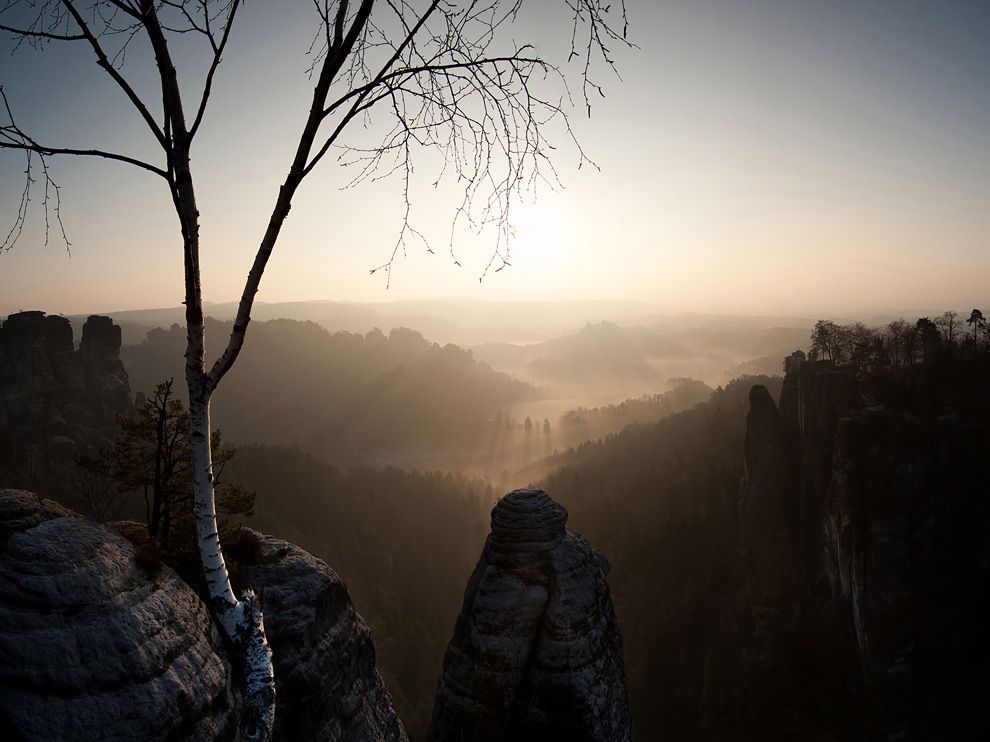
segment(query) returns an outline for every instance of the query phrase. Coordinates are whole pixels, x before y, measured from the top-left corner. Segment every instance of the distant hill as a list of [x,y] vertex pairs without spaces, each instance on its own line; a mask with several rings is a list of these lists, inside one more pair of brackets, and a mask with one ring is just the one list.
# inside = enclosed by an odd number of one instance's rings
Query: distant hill
[[[378,329],[364,335],[346,332],[330,333],[313,322],[275,320],[252,323],[242,354],[213,399],[213,424],[222,429],[226,438],[236,443],[265,443],[296,446],[324,460],[348,466],[442,460],[445,449],[463,451],[488,439],[489,423],[498,410],[523,400],[532,392],[529,386],[474,360],[471,352],[452,345],[441,346],[408,329],[394,329],[387,335]],[[121,355],[134,392],[150,393],[156,384],[169,377],[184,379],[185,329],[176,324],[169,329],[152,329],[141,344],[122,347]],[[207,329],[214,353],[230,332],[230,323],[208,320]]]
[[765,359],[773,359],[774,364],[797,347],[806,345],[812,323],[807,320],[752,317],[728,317],[709,315],[673,315],[653,318],[650,324],[623,326],[613,322],[589,323],[575,333],[541,342],[529,344],[487,343],[474,348],[476,357],[498,369],[513,373],[537,385],[565,385],[614,389],[613,398],[653,393],[666,386],[667,378],[687,376],[700,379],[711,385],[724,384],[745,371],[767,371]]
[[[386,332],[398,327],[409,327],[436,341],[466,345],[494,342],[529,343],[573,333],[586,323],[607,320],[625,323],[639,321],[656,313],[657,307],[642,302],[618,301],[488,301],[461,299],[446,300],[375,302],[364,303],[331,301],[256,302],[252,313],[253,320],[291,319],[312,321],[331,331],[367,333],[377,327]],[[148,329],[170,326],[174,323],[184,324],[184,307],[171,307],[101,312],[111,315],[123,330],[123,343],[130,344],[140,343]],[[233,320],[237,309],[236,302],[206,303],[206,315],[219,320]],[[69,318],[81,327],[85,314]]]

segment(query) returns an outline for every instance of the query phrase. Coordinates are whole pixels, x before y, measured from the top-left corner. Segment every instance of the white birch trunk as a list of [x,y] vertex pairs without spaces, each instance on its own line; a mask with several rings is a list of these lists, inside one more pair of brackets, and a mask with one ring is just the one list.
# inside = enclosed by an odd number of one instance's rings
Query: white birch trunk
[[205,374],[198,374],[189,379],[191,456],[193,473],[195,523],[197,542],[211,607],[227,636],[243,656],[244,688],[244,717],[242,721],[242,733],[245,739],[259,742],[270,738],[274,724],[275,706],[275,689],[271,650],[267,642],[261,606],[252,590],[246,590],[239,601],[233,593],[219,538],[215,504],[212,456],[210,445],[210,395]]
[[210,443],[210,402],[213,391],[239,355],[250,319],[254,298],[284,221],[289,213],[292,197],[306,173],[313,142],[321,124],[330,85],[356,43],[368,19],[375,0],[363,0],[345,36],[344,27],[348,3],[338,5],[333,46],[327,53],[314,91],[312,105],[289,172],[277,198],[276,204],[247,279],[227,346],[208,374],[205,365],[205,334],[199,260],[199,217],[189,164],[189,140],[175,68],[152,0],[142,0],[141,9],[160,73],[166,119],[164,134],[170,138],[169,181],[183,236],[187,335],[186,374],[190,407],[190,427],[196,533],[211,608],[230,640],[243,653],[245,678],[243,736],[251,741],[270,739],[275,713],[275,689],[271,650],[266,640],[261,605],[252,591],[246,591],[238,601],[233,592],[219,539],[215,503],[213,470]]
[[271,653],[265,634],[261,606],[252,591],[245,591],[239,601],[234,595],[220,544],[216,514],[212,458],[210,446],[210,399],[219,377],[207,374],[205,368],[205,331],[200,269],[199,216],[190,167],[190,133],[187,127],[176,70],[153,0],[141,0],[139,18],[147,31],[154,53],[161,82],[164,114],[163,143],[167,146],[168,166],[167,178],[182,233],[187,334],[186,375],[190,407],[190,443],[193,474],[195,528],[210,606],[228,638],[242,656],[245,686],[242,736],[248,740],[263,742],[271,737],[275,712],[275,687]]

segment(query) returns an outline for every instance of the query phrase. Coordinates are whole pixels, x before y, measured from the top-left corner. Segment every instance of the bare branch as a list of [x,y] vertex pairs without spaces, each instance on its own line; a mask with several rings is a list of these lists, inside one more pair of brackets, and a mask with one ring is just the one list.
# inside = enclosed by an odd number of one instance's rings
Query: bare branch
[[362,0],[347,32],[335,47],[328,51],[323,63],[318,81],[314,89],[313,100],[288,176],[281,187],[271,218],[256,255],[244,287],[231,333],[224,351],[214,364],[208,375],[209,383],[214,388],[233,365],[242,348],[255,297],[259,288],[261,279],[291,205],[292,197],[308,171],[306,165],[323,117],[323,112],[330,87],[335,77],[350,54],[369,18],[375,0]]
[[[97,56],[97,64],[106,71],[111,78],[125,94],[151,130],[162,147],[167,150],[168,144],[164,133],[144,103],[131,86],[110,61],[101,45],[71,0],[62,0],[63,4],[69,12]],[[133,15],[134,11],[123,4],[112,0],[112,4]]]
[[223,53],[226,47],[237,10],[240,6],[240,0],[232,0],[219,44],[213,44],[214,39],[210,24],[208,11],[204,2],[203,10],[206,20],[204,33],[208,35],[214,50],[214,56],[207,74],[197,112],[189,131],[189,140],[193,139],[203,119],[212,89],[212,85],[215,74],[220,65]]
[[22,29],[0,24],[0,30],[9,32],[19,37],[29,37],[39,39],[66,41],[86,40],[86,36],[79,34],[69,35],[71,34],[58,34],[50,32],[27,29]]
[[[392,261],[405,246],[408,234],[422,238],[410,225],[411,147],[435,149],[441,156],[442,167],[434,186],[447,174],[464,188],[451,223],[450,252],[453,258],[458,224],[478,233],[495,227],[495,242],[490,260],[482,275],[508,266],[513,227],[510,216],[512,202],[542,183],[553,189],[560,185],[552,158],[554,148],[544,138],[548,124],[555,121],[576,149],[579,169],[585,163],[598,167],[585,155],[568,121],[569,94],[563,70],[522,45],[503,53],[491,53],[500,29],[516,20],[523,0],[468,2],[463,9],[431,2],[424,13],[413,16],[409,0],[384,0],[401,32],[393,42],[387,19],[370,22],[371,37],[366,39],[342,91],[325,109],[324,118],[336,121],[305,169],[308,175],[333,147],[341,149],[340,164],[357,168],[357,173],[344,187],[395,175],[402,179],[403,219],[389,260],[371,271],[385,270],[389,284]],[[598,0],[566,0],[573,16],[572,53],[577,49],[576,29],[588,28],[589,44],[582,73],[586,109],[590,111],[587,92],[601,89],[589,76],[596,55],[614,70],[607,43],[625,40],[625,10],[622,6],[622,36],[608,25],[609,7]],[[380,145],[365,149],[342,143],[343,133],[354,119],[362,116],[366,124],[377,105],[395,123]],[[558,100],[540,96],[536,90],[551,78],[566,94]],[[364,56],[382,48],[388,53],[372,74]],[[355,80],[355,71],[364,75],[364,80]]]
[[[167,180],[169,176],[167,172],[151,164],[135,158],[117,153],[96,149],[79,149],[50,147],[36,143],[31,140],[27,142],[20,142],[0,140],[0,149],[13,149],[33,152],[43,156],[56,155],[67,155],[95,157],[116,161],[131,165],[155,174]],[[6,134],[5,127],[0,127],[0,137]]]
[[70,246],[61,217],[61,196],[60,185],[53,179],[46,158],[53,155],[69,155],[101,158],[125,163],[148,171],[167,179],[165,171],[139,159],[113,152],[95,149],[51,147],[40,144],[20,129],[15,120],[5,91],[0,85],[0,98],[9,123],[0,127],[0,148],[25,152],[25,183],[15,216],[14,224],[0,245],[0,251],[6,251],[16,243],[22,232],[31,198],[31,186],[35,182],[33,173],[34,155],[37,155],[45,185],[42,205],[45,222],[45,245],[49,242],[52,213],[66,247]]
[[167,179],[167,173],[162,169],[136,158],[112,152],[96,149],[87,149],[52,147],[42,145],[25,133],[16,123],[4,89],[0,85],[0,95],[9,123],[0,127],[0,148],[26,151],[36,153],[43,157],[51,155],[72,155],[98,157],[117,161],[132,165],[151,172]]

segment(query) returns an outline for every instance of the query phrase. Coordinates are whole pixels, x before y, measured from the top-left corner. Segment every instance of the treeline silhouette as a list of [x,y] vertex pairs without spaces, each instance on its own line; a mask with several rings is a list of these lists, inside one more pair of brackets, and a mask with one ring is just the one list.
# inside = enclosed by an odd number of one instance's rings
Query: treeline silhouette
[[921,317],[912,323],[902,318],[888,323],[882,327],[870,327],[861,322],[843,325],[830,320],[818,320],[811,334],[809,359],[830,360],[841,366],[850,366],[860,374],[884,371],[956,356],[965,356],[990,352],[990,328],[981,310],[974,308],[966,319],[959,313],[951,309],[936,317]]
[[[595,440],[620,431],[631,424],[654,422],[706,400],[711,396],[712,388],[697,379],[676,378],[667,380],[667,385],[674,387],[663,393],[644,395],[618,403],[592,407],[581,406],[566,410],[555,419],[535,415],[522,418],[498,411],[491,425],[491,435],[484,459],[485,465],[479,470],[486,479],[503,487],[511,487],[516,478],[537,476],[546,471],[546,463],[552,455],[590,440]],[[525,414],[527,405],[520,405],[519,415]]]
[[[350,466],[415,462],[450,451],[453,458],[465,449],[486,444],[494,414],[530,396],[531,387],[474,360],[471,352],[453,345],[439,346],[411,330],[394,328],[387,336],[378,329],[364,335],[344,332],[330,333],[313,322],[274,320],[251,324],[251,338],[213,403],[213,421],[233,443],[262,443],[296,446],[331,463]],[[150,395],[164,377],[184,378],[183,355],[186,331],[177,324],[167,330],[154,328],[140,345],[123,347],[121,354],[133,391]],[[209,337],[224,337],[230,332],[230,322],[206,321]]]

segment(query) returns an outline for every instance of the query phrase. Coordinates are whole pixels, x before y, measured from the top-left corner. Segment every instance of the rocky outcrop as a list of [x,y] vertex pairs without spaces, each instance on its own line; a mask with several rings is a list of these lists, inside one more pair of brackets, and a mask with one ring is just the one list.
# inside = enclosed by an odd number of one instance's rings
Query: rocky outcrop
[[[0,490],[0,727],[5,739],[112,740],[188,739],[215,740],[236,739],[240,715],[239,680],[226,643],[222,640],[202,600],[175,572],[110,529],[84,519],[54,503],[21,490]],[[260,592],[278,680],[276,740],[403,741],[407,739],[375,666],[375,656],[368,629],[354,609],[343,584],[327,565],[288,543],[248,531],[231,551],[236,556],[236,580]]]
[[233,558],[233,578],[236,586],[253,588],[260,596],[264,611],[266,631],[273,653],[277,693],[275,740],[329,740],[344,742],[405,742],[407,737],[378,671],[369,628],[354,608],[345,585],[331,567],[294,545],[244,528],[237,543],[229,550]]
[[106,445],[116,429],[116,416],[129,413],[132,408],[128,379],[119,357],[121,331],[108,317],[92,316],[84,324],[80,349],[74,350],[72,328],[68,319],[60,316],[47,316],[38,310],[11,314],[0,327],[0,476],[7,485],[14,482],[55,491],[75,452],[90,453]]
[[769,392],[764,385],[754,385],[749,393],[750,410],[747,416],[747,430],[744,445],[745,478],[742,482],[740,500],[740,531],[743,542],[751,548],[757,545],[792,540],[797,530],[800,513],[800,500],[796,487],[792,436]]
[[127,376],[120,358],[121,338],[121,328],[113,323],[110,317],[91,315],[84,324],[79,349],[79,356],[83,370],[85,384],[90,393],[90,398],[98,402],[98,409],[104,413],[103,419],[107,419],[106,413],[110,413],[110,420],[116,414],[125,412],[131,404],[130,390]]
[[14,738],[73,740],[104,739],[233,739],[236,731],[236,693],[219,636],[202,601],[166,566],[142,566],[129,542],[108,529],[74,515],[55,504],[24,491],[0,489],[0,723]]
[[574,740],[625,741],[633,738],[626,690],[620,632],[606,580],[609,562],[580,536],[566,528],[567,512],[544,491],[523,489],[507,494],[492,510],[492,530],[467,587],[464,602],[445,658],[428,737],[433,742],[453,740]]
[[[828,655],[807,661],[815,676],[839,673],[841,686],[854,698],[834,698],[832,704],[861,716],[851,725],[877,740],[944,738],[969,739],[988,727],[983,698],[990,693],[984,670],[990,654],[985,624],[990,615],[990,503],[986,497],[985,451],[990,449],[990,426],[982,378],[966,365],[912,368],[861,378],[828,362],[807,362],[791,370],[783,384],[780,419],[795,443],[779,445],[778,425],[762,392],[754,387],[746,443],[746,466],[741,513],[743,522],[770,523],[762,511],[749,512],[768,488],[759,483],[790,481],[781,508],[800,502],[799,528],[782,531],[759,527],[749,538],[763,550],[778,549],[778,559],[748,563],[742,602],[758,607],[761,618],[746,649],[780,646],[793,657],[795,646],[825,647]],[[783,612],[795,616],[792,622],[768,621],[765,617]],[[773,569],[780,577],[769,595],[764,588]],[[823,703],[830,703],[820,690],[814,696]]]
[[732,686],[742,729],[759,729],[771,738],[784,738],[794,734],[790,719],[780,711],[805,696],[817,696],[817,689],[796,687],[807,641],[802,608],[804,600],[801,531],[802,494],[799,485],[799,452],[795,430],[777,407],[765,385],[756,385],[750,390],[744,450],[744,476],[740,488],[739,516],[742,547],[741,562],[745,576],[737,600],[737,625],[742,629],[738,679]]

